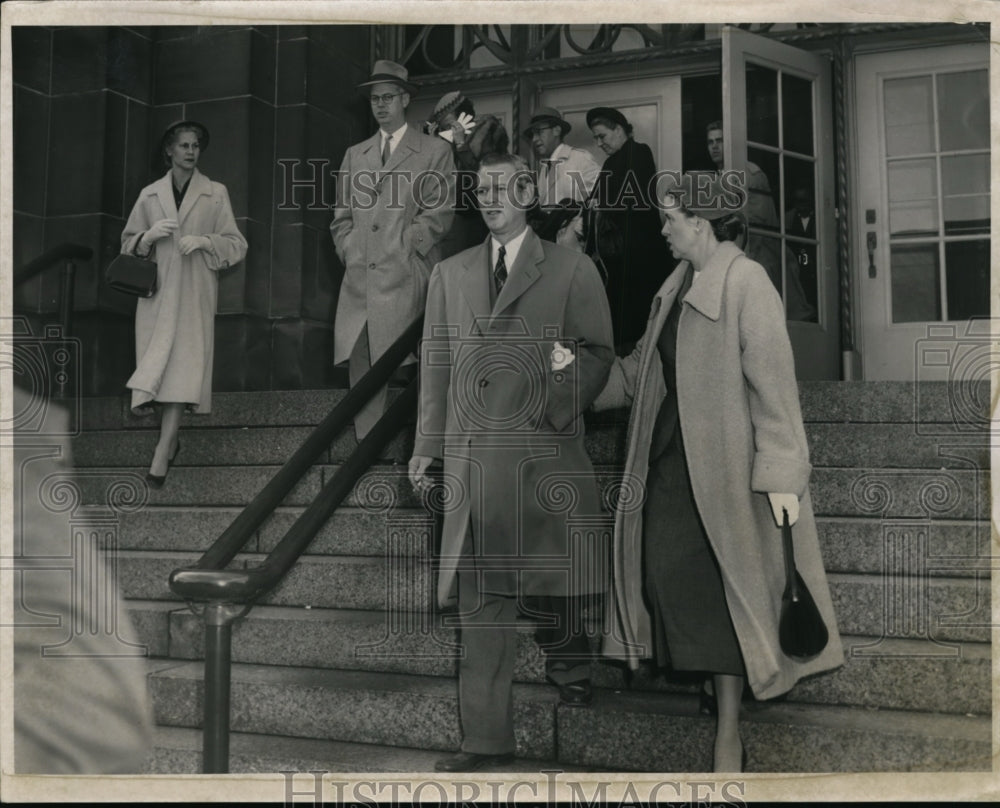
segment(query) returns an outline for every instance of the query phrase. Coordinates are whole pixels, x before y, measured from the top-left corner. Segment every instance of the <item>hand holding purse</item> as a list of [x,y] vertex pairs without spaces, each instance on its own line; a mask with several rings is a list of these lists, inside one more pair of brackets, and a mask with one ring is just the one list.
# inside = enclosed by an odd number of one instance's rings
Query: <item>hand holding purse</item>
[[826,647],[828,640],[828,631],[810,592],[795,566],[792,536],[787,510],[783,509],[782,537],[786,578],[786,586],[782,597],[779,624],[779,640],[782,651],[789,657],[798,661],[804,661],[815,657]]

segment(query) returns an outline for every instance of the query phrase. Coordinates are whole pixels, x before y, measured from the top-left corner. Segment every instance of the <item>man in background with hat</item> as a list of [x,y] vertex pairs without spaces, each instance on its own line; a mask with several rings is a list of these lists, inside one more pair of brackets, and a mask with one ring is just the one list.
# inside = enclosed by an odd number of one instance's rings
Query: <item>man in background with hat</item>
[[572,147],[562,142],[572,127],[555,108],[541,106],[533,113],[529,125],[523,134],[531,143],[535,153],[539,159],[538,182],[539,203],[543,208],[557,205],[561,200],[569,198],[583,203],[589,197],[600,172],[600,167],[588,151]]
[[[345,268],[335,319],[334,362],[348,362],[351,387],[423,311],[428,277],[438,258],[436,246],[452,224],[454,197],[454,162],[450,146],[442,139],[427,135],[406,123],[406,110],[416,86],[408,80],[407,68],[388,60],[377,60],[370,79],[358,85],[366,93],[379,128],[374,135],[348,149],[340,168],[336,208],[330,228],[336,251]],[[359,441],[373,427],[384,410],[386,391],[384,387],[354,419]]]

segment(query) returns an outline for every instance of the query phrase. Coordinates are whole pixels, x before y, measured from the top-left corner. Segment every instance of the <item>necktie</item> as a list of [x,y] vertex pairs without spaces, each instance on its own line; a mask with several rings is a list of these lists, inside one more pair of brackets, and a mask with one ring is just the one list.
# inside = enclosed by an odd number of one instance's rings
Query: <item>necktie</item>
[[392,134],[383,139],[383,147],[381,155],[381,161],[383,166],[388,162],[390,155],[390,143],[392,139]]
[[494,278],[497,297],[500,293],[508,276],[505,260],[506,248],[502,244],[499,249],[497,262],[494,271]]
[[545,199],[542,204],[554,205],[561,201],[556,198],[556,180],[555,161],[546,159],[543,163],[544,172],[543,187],[545,190]]

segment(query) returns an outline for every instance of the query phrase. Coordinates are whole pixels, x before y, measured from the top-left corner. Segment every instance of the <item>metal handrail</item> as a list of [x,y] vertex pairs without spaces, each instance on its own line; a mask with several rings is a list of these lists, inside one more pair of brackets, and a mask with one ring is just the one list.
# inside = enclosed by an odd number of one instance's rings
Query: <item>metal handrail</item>
[[172,571],[169,580],[170,589],[193,605],[197,601],[205,601],[205,684],[203,722],[203,773],[228,773],[232,623],[250,611],[255,601],[278,585],[331,515],[415,408],[418,384],[415,378],[402,392],[260,565],[244,570],[224,569],[341,431],[388,380],[394,371],[410,353],[415,351],[422,332],[423,316],[415,320],[315,429],[294,454],[193,566]]
[[50,249],[37,258],[24,265],[14,273],[13,284],[16,286],[29,280],[53,265],[60,261],[89,260],[93,255],[92,248],[74,243],[62,243]]

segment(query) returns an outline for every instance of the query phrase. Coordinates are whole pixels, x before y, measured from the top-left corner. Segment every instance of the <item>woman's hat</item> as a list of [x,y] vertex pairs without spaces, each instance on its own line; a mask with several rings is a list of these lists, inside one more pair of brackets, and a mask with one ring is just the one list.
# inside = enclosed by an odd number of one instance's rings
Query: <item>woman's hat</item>
[[390,60],[376,60],[370,79],[357,85],[359,89],[371,86],[380,83],[395,83],[411,95],[415,93],[417,85],[409,81],[407,68]]
[[438,102],[433,111],[432,116],[433,120],[439,123],[444,116],[449,112],[453,111],[465,101],[465,97],[461,92],[456,90],[445,94]]
[[182,120],[170,124],[165,130],[161,139],[161,146],[160,150],[161,154],[165,151],[170,141],[179,130],[192,130],[198,132],[198,136],[200,151],[203,152],[207,150],[209,144],[210,136],[209,131],[205,125],[199,122],[191,120]]
[[531,140],[535,127],[558,125],[564,137],[571,129],[571,125],[565,120],[557,109],[549,107],[540,107],[533,113],[528,126],[523,132],[523,136],[527,139]]
[[603,118],[619,126],[624,129],[628,129],[628,122],[624,115],[617,109],[606,107],[596,107],[589,110],[586,115],[586,120],[588,128],[592,128],[594,124],[594,120],[598,118]]
[[714,220],[731,214],[744,212],[747,201],[747,194],[742,173],[735,171],[725,171],[720,174],[708,171],[691,171],[680,175],[676,172],[662,172],[657,184],[657,204],[668,208],[675,205],[664,201],[664,197],[668,194],[676,198],[685,210],[706,220]]

